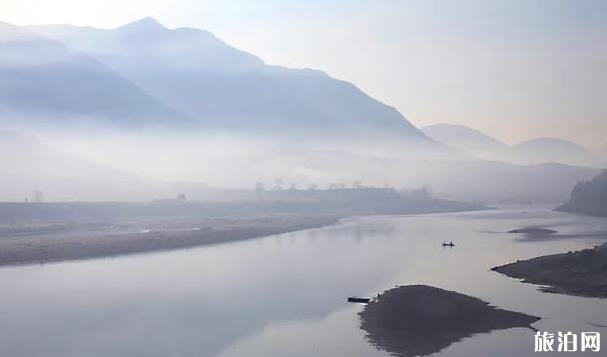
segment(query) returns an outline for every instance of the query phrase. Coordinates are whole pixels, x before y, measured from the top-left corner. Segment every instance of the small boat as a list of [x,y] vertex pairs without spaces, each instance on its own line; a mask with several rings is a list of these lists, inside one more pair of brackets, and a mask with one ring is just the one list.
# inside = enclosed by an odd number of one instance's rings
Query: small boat
[[453,247],[456,245],[452,242],[448,242],[450,243],[443,242],[442,245],[444,247]]
[[347,300],[348,302],[361,303],[367,303],[372,299],[368,298],[352,297],[348,297]]

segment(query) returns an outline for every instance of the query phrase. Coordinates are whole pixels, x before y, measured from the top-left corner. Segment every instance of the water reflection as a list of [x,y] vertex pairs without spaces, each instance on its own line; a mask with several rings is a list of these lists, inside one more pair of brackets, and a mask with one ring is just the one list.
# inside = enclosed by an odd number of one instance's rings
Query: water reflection
[[[4,268],[0,269],[0,355],[13,357],[190,356],[386,356],[366,342],[356,315],[360,307],[345,304],[345,296],[369,296],[398,284],[428,284],[475,296],[506,309],[549,318],[538,322],[539,329],[588,329],[588,322],[603,324],[607,321],[606,301],[542,294],[534,287],[489,271],[490,267],[517,259],[577,249],[598,243],[598,238],[519,243],[513,237],[484,232],[503,232],[524,225],[569,223],[557,230],[570,234],[607,230],[607,222],[552,212],[531,212],[521,219],[518,213],[495,211],[484,213],[395,217],[370,217],[347,220],[336,226],[249,241],[217,245],[187,250],[106,259]],[[441,354],[475,356],[485,348],[487,339],[496,339],[502,348],[496,355],[532,355],[532,345],[525,344],[527,333],[514,329],[466,339],[444,350]],[[439,243],[451,239],[458,245],[454,250],[443,250]],[[519,347],[509,342],[518,339]]]

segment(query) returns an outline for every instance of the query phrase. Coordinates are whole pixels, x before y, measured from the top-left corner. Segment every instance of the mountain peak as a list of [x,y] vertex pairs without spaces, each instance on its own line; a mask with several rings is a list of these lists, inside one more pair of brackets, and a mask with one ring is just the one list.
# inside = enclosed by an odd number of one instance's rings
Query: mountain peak
[[127,30],[140,30],[144,31],[157,30],[166,30],[166,28],[155,19],[152,17],[147,17],[131,22],[119,27],[118,29]]
[[540,138],[535,138],[523,141],[515,145],[515,147],[531,147],[535,146],[538,147],[542,146],[561,147],[565,148],[566,147],[572,149],[583,151],[587,151],[588,149],[581,145],[573,142],[558,138],[552,137],[538,137]]

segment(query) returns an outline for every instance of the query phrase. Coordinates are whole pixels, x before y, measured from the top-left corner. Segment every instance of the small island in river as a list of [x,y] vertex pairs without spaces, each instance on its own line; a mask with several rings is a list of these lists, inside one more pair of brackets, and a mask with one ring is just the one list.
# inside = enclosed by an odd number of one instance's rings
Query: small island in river
[[421,356],[435,353],[464,338],[480,333],[517,327],[528,328],[540,318],[521,313],[508,311],[494,307],[479,299],[455,292],[424,285],[398,286],[383,293],[376,300],[372,300],[360,313],[361,327],[367,333],[367,337],[374,346],[397,356]]
[[523,260],[492,268],[493,270],[513,278],[523,279],[523,282],[542,285],[541,290],[545,292],[560,293],[579,296],[607,298],[607,242],[600,246],[575,252],[543,256],[527,260]]
[[515,234],[513,233],[532,235],[550,235],[558,233],[558,231],[550,229],[538,227],[529,227],[525,228],[522,228],[509,231],[507,232]]

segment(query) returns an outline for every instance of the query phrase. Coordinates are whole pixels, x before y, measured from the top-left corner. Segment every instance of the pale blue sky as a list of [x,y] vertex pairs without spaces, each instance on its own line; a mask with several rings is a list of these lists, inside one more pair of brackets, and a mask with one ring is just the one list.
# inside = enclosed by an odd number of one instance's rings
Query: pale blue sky
[[103,27],[114,27],[145,16],[152,16],[169,27],[191,26],[207,29],[234,46],[252,52],[272,64],[321,69],[338,78],[353,82],[371,95],[397,108],[417,126],[442,122],[459,123],[483,130],[509,143],[540,136],[553,136],[573,140],[590,147],[607,149],[607,4],[605,0],[470,0],[448,1],[416,0],[327,0],[323,1],[233,0],[88,0],[1,0],[0,20],[18,24],[65,23]]

